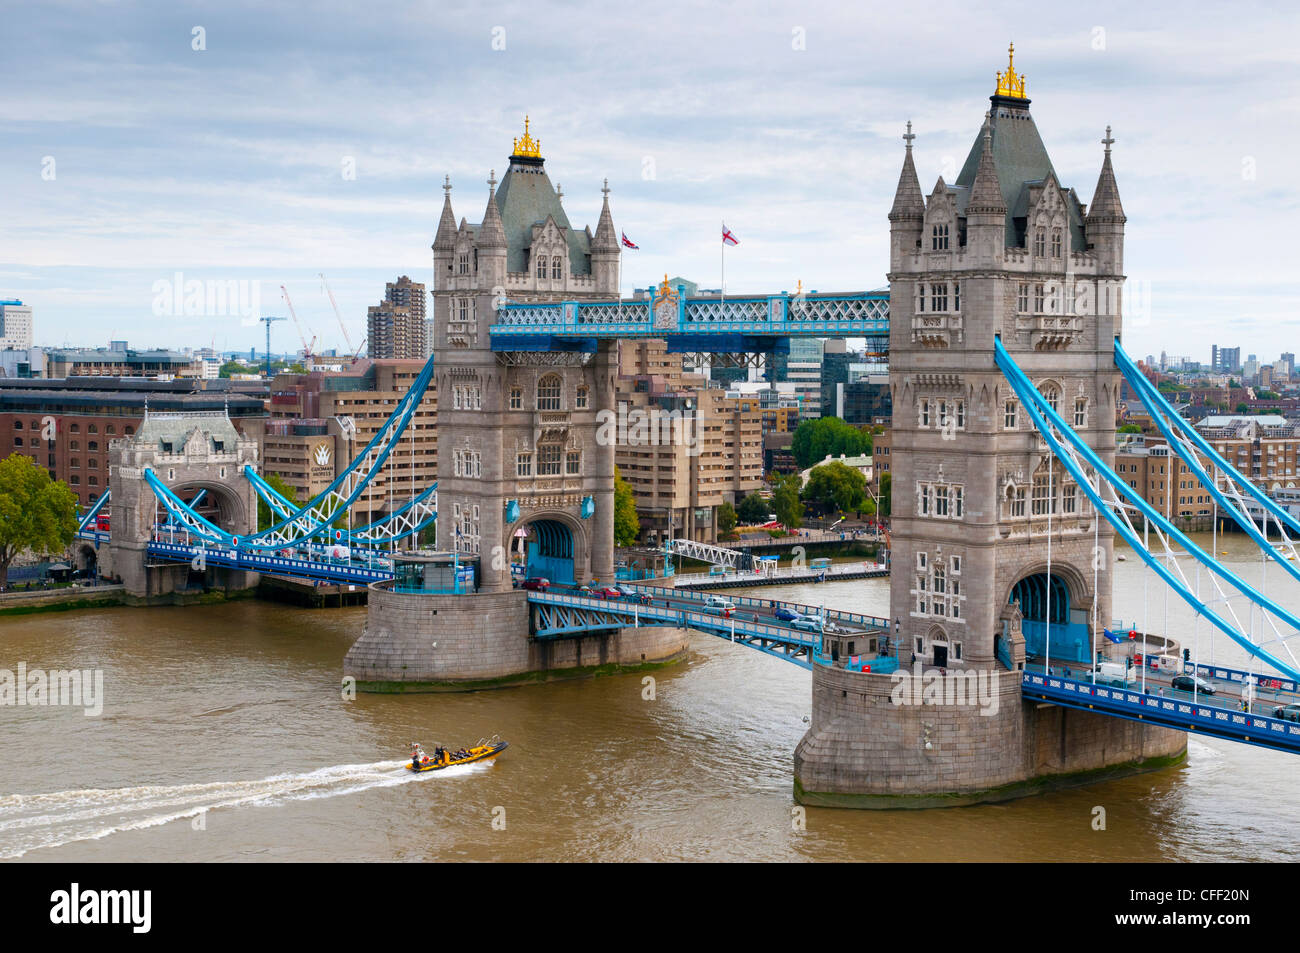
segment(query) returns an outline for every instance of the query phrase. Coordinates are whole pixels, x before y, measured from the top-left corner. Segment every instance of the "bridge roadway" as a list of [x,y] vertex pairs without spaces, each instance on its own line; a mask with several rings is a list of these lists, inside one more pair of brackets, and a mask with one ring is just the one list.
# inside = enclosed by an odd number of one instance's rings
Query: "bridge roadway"
[[[636,584],[637,596],[617,598],[588,594],[578,588],[552,586],[548,591],[528,591],[528,601],[535,606],[534,637],[548,639],[562,638],[587,632],[646,624],[667,624],[696,629],[746,645],[810,670],[814,656],[819,652],[823,622],[807,621],[797,625],[791,620],[778,618],[777,611],[824,620],[824,631],[840,634],[859,634],[865,639],[887,635],[889,623],[885,619],[811,606],[750,597],[727,596]],[[721,599],[735,608],[727,610],[716,604]]]
[[[1196,672],[1216,689],[1213,695],[1171,689],[1170,682],[1176,673],[1148,671],[1144,693],[1140,674],[1129,686],[1092,685],[1087,666],[1051,665],[1051,674],[1046,673],[1041,664],[1027,664],[1022,676],[1023,699],[1048,701],[1068,707],[1166,726],[1183,731],[1300,754],[1300,720],[1274,716],[1275,710],[1300,703],[1299,687],[1291,680],[1201,664]],[[1242,708],[1241,689],[1247,678],[1260,679],[1250,711]],[[1185,674],[1191,674],[1194,664],[1184,663]]]

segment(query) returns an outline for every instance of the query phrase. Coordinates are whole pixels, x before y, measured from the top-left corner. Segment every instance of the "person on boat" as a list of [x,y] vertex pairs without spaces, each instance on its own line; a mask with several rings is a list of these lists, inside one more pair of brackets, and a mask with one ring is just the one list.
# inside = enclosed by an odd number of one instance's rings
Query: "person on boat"
[[435,749],[435,764],[441,764],[444,762],[445,750],[439,743]]
[[424,754],[419,743],[413,743],[412,750],[412,768],[416,770],[419,769],[424,758]]

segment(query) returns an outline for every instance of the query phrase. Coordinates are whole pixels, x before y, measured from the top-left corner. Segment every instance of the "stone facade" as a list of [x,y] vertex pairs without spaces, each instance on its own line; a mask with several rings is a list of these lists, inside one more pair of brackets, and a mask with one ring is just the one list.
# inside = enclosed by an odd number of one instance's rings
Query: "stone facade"
[[[215,504],[214,522],[234,535],[247,535],[257,524],[257,497],[251,483],[243,476],[243,467],[258,464],[257,441],[239,434],[227,416],[220,412],[200,412],[185,414],[147,414],[135,434],[109,442],[109,471],[112,490],[109,545],[101,557],[101,573],[120,577],[130,595],[147,599],[168,595],[185,584],[191,567],[184,564],[150,566],[146,550],[153,526],[161,511],[143,475],[148,468],[182,498],[190,498],[200,490],[207,490],[207,504]],[[255,586],[259,574],[209,566],[204,584],[238,591]]]
[[495,176],[490,176],[487,204],[481,224],[454,223],[449,184],[434,244],[433,345],[438,357],[437,388],[440,395],[438,455],[439,493],[438,538],[440,547],[479,556],[481,592],[507,592],[512,584],[507,554],[524,528],[544,520],[571,539],[574,583],[613,578],[613,440],[597,441],[598,413],[615,410],[616,342],[602,341],[596,354],[498,354],[491,350],[488,329],[500,301],[604,300],[617,295],[620,249],[609,208],[607,186],[597,232],[573,230],[545,170],[538,143],[527,133],[517,143],[498,191]]
[[657,665],[680,657],[690,645],[688,630],[655,626],[628,628],[576,638],[539,640],[530,636],[530,614],[523,590],[469,596],[397,593],[386,582],[370,586],[366,631],[345,656],[344,674],[356,678],[360,691],[419,691],[466,690],[589,673],[593,671]]

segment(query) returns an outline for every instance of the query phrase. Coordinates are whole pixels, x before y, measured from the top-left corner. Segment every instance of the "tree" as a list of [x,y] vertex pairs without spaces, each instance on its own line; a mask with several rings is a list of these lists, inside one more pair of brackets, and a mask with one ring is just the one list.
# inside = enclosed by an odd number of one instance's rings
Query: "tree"
[[14,558],[24,551],[30,550],[39,555],[63,551],[74,539],[78,528],[77,499],[64,482],[54,480],[30,458],[20,453],[14,453],[0,462],[0,586],[7,585],[9,568]]
[[792,438],[791,452],[800,468],[805,469],[831,455],[855,456],[870,453],[872,448],[871,436],[837,417],[823,417],[800,423]]
[[1246,414],[1250,412],[1250,408],[1248,404],[1244,402],[1239,402],[1236,406],[1235,413]]
[[1126,424],[1120,427],[1117,432],[1124,434],[1138,434],[1142,433],[1140,425],[1129,423],[1131,424]]
[[230,360],[221,365],[218,372],[220,378],[229,378],[236,373],[249,373],[250,369],[242,363],[236,360]]
[[717,526],[720,537],[731,538],[737,524],[737,511],[730,503],[724,502],[717,508],[716,515]]
[[615,546],[623,547],[630,546],[635,543],[640,532],[639,520],[637,515],[633,490],[622,478],[616,466],[614,478],[614,501],[615,505],[614,524]]
[[750,525],[768,522],[768,515],[772,512],[769,503],[756,493],[752,493],[744,498],[736,508],[737,516],[740,522]]
[[879,484],[880,486],[878,515],[882,518],[890,517],[892,513],[892,474],[888,472],[881,474]]
[[778,521],[788,529],[796,529],[801,525],[804,508],[800,499],[801,479],[798,474],[790,474],[779,481],[773,494],[773,507]]
[[[297,499],[295,490],[286,484],[282,477],[275,473],[266,473],[263,478],[296,509],[301,506],[301,502]],[[258,502],[258,529],[263,531],[281,520],[278,514],[273,514],[268,504],[259,497]]]
[[870,505],[866,492],[866,479],[859,470],[837,460],[812,468],[808,482],[801,492],[802,499],[818,502],[841,512],[861,511]]

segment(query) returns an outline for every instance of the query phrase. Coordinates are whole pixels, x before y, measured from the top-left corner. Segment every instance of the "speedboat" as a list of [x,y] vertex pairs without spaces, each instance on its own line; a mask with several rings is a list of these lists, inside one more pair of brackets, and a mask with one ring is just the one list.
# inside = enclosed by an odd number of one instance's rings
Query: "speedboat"
[[449,749],[443,749],[441,760],[427,756],[416,746],[418,754],[405,764],[406,769],[417,773],[422,772],[442,770],[451,767],[489,760],[495,757],[508,747],[508,743],[495,736],[491,739],[481,740],[476,745],[453,752]]

